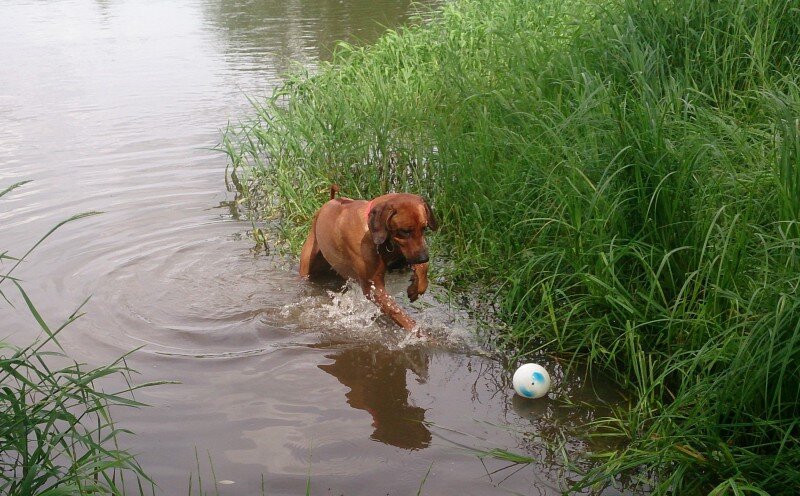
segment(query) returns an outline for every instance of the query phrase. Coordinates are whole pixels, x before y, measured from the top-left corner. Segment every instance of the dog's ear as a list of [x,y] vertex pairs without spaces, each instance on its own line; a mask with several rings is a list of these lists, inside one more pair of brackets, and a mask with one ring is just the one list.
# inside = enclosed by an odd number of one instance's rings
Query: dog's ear
[[369,213],[368,224],[372,239],[376,246],[382,245],[387,239],[389,234],[387,225],[389,220],[397,211],[385,202],[372,208]]
[[426,219],[428,228],[432,231],[436,231],[438,228],[438,224],[435,218],[431,208],[427,201],[423,201],[426,213]]

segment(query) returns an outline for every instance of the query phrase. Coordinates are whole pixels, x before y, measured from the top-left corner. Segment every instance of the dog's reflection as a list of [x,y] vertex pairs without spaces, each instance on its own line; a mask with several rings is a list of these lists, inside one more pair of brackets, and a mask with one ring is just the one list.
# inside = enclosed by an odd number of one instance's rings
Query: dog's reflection
[[429,357],[424,350],[393,351],[378,347],[369,346],[338,351],[325,357],[335,360],[333,364],[319,365],[319,368],[334,376],[344,385],[351,389],[346,395],[349,406],[366,411],[372,415],[374,431],[371,439],[402,448],[412,450],[425,448],[430,444],[431,434],[424,424],[425,409],[409,404],[409,392],[406,381],[408,369],[422,382],[426,381]]

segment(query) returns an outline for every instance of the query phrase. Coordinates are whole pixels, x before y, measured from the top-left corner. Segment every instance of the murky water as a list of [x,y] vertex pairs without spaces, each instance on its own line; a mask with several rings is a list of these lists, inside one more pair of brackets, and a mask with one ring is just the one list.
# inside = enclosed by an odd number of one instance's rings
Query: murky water
[[[372,41],[386,27],[406,22],[412,8],[403,0],[291,0],[59,1],[7,0],[0,4],[0,189],[22,179],[34,181],[0,200],[0,249],[19,255],[57,222],[82,211],[105,212],[67,225],[41,246],[17,274],[43,314],[56,325],[91,294],[85,315],[60,338],[70,355],[89,364],[105,364],[137,347],[128,364],[142,373],[136,381],[173,380],[181,383],[143,390],[136,395],[152,408],[118,412],[115,419],[138,434],[125,440],[164,494],[187,494],[191,473],[196,493],[198,471],[208,491],[215,479],[227,481],[211,492],[243,494],[302,494],[309,476],[313,494],[416,494],[421,485],[423,494],[557,494],[573,476],[546,444],[594,415],[592,408],[563,408],[548,400],[530,402],[514,398],[501,365],[481,353],[471,337],[475,326],[466,313],[439,300],[435,289],[412,306],[414,314],[435,336],[431,341],[408,341],[356,292],[301,282],[295,268],[253,252],[246,234],[250,224],[237,219],[224,183],[225,156],[211,151],[227,122],[248,116],[247,97],[267,94],[294,61],[310,66],[328,56],[337,39]],[[24,345],[36,336],[32,320],[1,305],[2,335]],[[540,462],[525,468],[489,459],[482,461],[462,448],[505,449],[534,455]],[[594,394],[558,383],[557,389],[581,400]],[[567,445],[576,454],[588,447],[574,438]],[[405,280],[399,279],[391,286],[402,296]]]

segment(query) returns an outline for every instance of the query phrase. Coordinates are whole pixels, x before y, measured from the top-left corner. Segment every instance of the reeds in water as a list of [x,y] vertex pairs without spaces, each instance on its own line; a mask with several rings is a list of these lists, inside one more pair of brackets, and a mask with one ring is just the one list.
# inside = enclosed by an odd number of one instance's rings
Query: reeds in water
[[[35,248],[63,224],[94,213],[75,216],[57,225],[20,257],[13,257],[6,251],[0,252],[0,262],[5,268],[0,275],[0,295],[8,305],[4,311],[29,312],[42,337],[22,349],[0,340],[0,494],[11,496],[43,495],[48,496],[103,494],[125,494],[127,473],[130,486],[139,494],[144,494],[146,487],[153,491],[154,485],[131,454],[118,446],[118,436],[125,432],[113,423],[110,412],[116,406],[136,407],[142,405],[133,399],[133,390],[150,385],[131,386],[131,371],[123,357],[111,364],[92,369],[71,360],[65,355],[58,341],[58,334],[80,317],[80,307],[56,328],[48,324],[13,273]],[[111,376],[120,377],[125,385],[119,391],[105,392],[99,384]],[[18,293],[25,305],[14,309],[10,303],[10,292]],[[0,191],[1,197],[25,183],[17,183]],[[7,333],[16,330],[4,328]]]

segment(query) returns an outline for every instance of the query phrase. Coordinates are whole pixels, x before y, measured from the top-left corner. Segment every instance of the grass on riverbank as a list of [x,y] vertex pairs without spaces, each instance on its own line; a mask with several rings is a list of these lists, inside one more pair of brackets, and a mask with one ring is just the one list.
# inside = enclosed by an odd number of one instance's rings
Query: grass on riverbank
[[461,0],[445,5],[443,13],[431,24],[388,33],[371,48],[342,47],[331,64],[324,64],[314,76],[296,74],[268,101],[257,104],[258,120],[224,137],[234,174],[252,187],[251,206],[279,219],[284,241],[296,252],[331,182],[339,183],[348,197],[370,197],[392,190],[416,191],[431,199],[442,226],[432,251],[446,263],[448,280],[497,288],[496,302],[513,343],[525,350],[550,341],[552,348],[610,372],[632,395],[629,407],[596,427],[630,441],[621,453],[595,453],[602,465],[585,476],[583,486],[609,480],[635,467],[652,476],[656,494],[794,493],[800,482],[800,234],[800,50],[800,11],[792,0],[610,0],[602,3],[585,0]]
[[[53,228],[22,256],[13,257],[6,251],[0,252],[0,297],[9,305],[5,311],[29,312],[41,332],[42,338],[21,349],[0,340],[0,494],[11,496],[56,496],[102,494],[125,494],[125,477],[127,473],[141,495],[146,487],[153,491],[154,486],[131,454],[118,446],[117,438],[124,431],[115,425],[110,415],[110,409],[116,406],[142,406],[131,397],[134,390],[151,385],[130,386],[130,371],[123,357],[110,365],[89,369],[67,358],[58,342],[58,335],[81,315],[79,308],[56,328],[49,326],[13,273],[38,245],[63,224],[94,213],[73,216]],[[102,390],[97,383],[110,376],[122,376],[128,386],[119,391],[108,393]],[[18,293],[24,303],[15,309],[11,304],[11,293]],[[18,183],[0,190],[1,197],[25,183]],[[16,330],[4,328],[4,332],[9,333]]]

